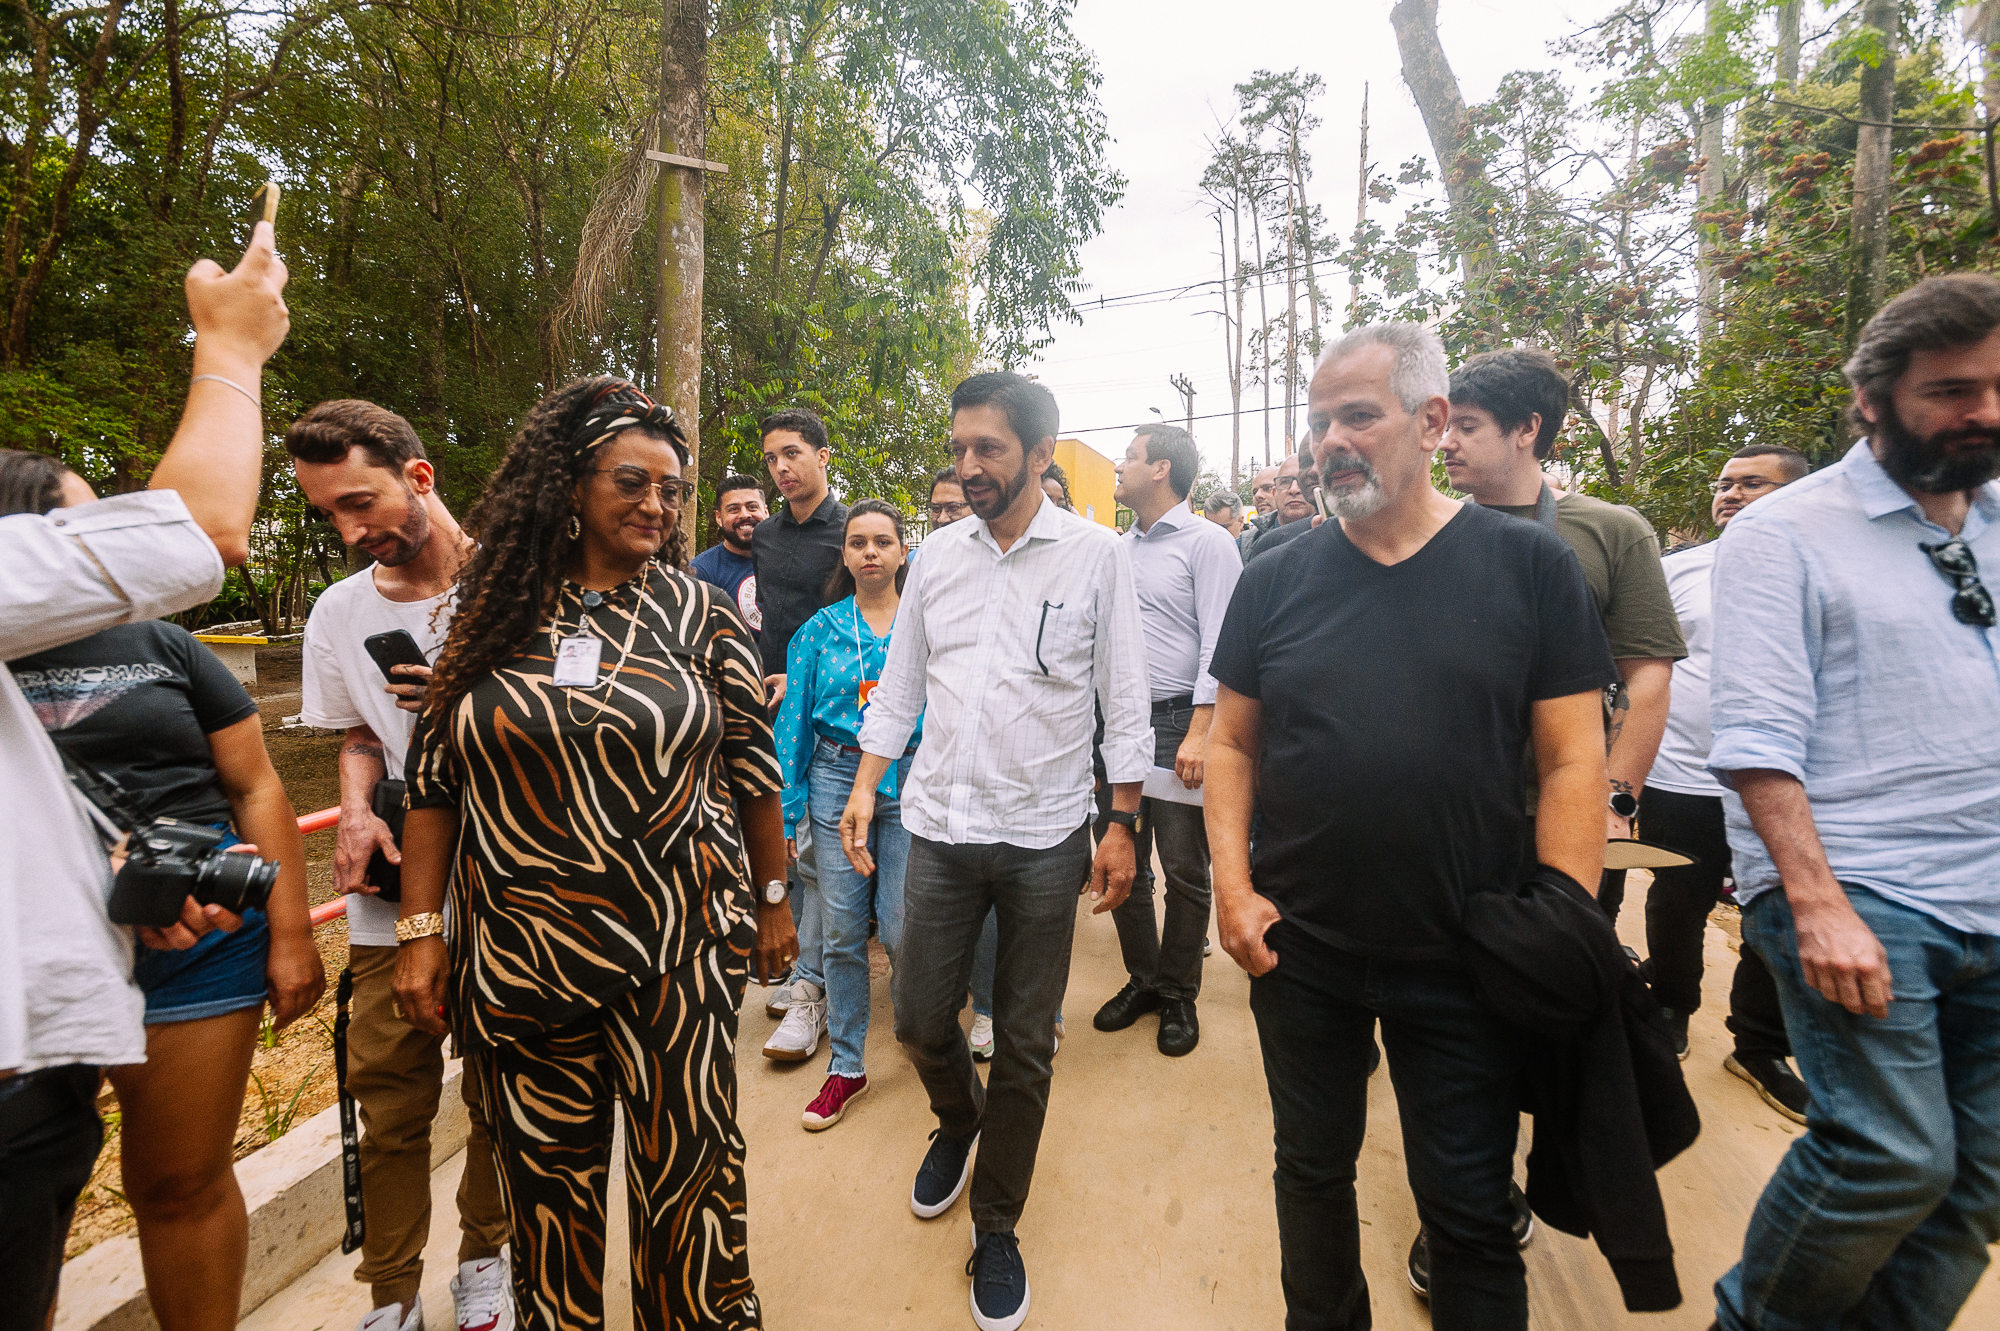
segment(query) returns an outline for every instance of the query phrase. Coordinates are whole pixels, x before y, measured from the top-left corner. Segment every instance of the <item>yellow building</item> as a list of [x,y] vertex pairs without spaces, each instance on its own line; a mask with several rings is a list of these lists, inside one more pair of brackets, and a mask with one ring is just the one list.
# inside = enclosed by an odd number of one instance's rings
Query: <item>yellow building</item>
[[1114,498],[1115,480],[1113,462],[1079,439],[1068,438],[1056,440],[1054,459],[1069,479],[1072,500],[1079,515],[1115,530],[1117,506]]

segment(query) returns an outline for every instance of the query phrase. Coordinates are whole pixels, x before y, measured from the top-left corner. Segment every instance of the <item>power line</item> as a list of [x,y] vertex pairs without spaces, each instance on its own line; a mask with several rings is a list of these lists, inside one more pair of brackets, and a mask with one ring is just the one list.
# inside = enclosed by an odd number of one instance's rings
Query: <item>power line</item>
[[[1210,277],[1178,286],[1095,298],[1072,302],[1072,306],[1080,312],[1118,307],[1128,302],[1138,305],[1166,303],[1200,293],[1201,287],[1228,286],[1234,277]],[[1248,274],[1250,278],[1279,278],[1293,272],[1302,272],[1314,267],[1314,263],[1299,262],[1269,266],[1261,271]],[[1319,260],[1317,265],[1332,268],[1341,267],[1330,260]],[[1147,298],[1166,297],[1164,301]],[[1246,281],[1246,290],[1250,289],[1250,283]]]
[[[1096,427],[1071,428],[1064,431],[1065,436],[1096,432],[1137,429],[1140,425],[1152,425],[1158,423],[1156,418],[1124,425]],[[1246,415],[1261,414],[1268,411],[1280,411],[1295,410],[1308,406],[1307,402],[1297,402],[1290,406],[1274,405],[1268,408],[1258,407],[1243,407],[1241,414]],[[1228,418],[1239,413],[1232,411],[1186,417],[1191,421]]]

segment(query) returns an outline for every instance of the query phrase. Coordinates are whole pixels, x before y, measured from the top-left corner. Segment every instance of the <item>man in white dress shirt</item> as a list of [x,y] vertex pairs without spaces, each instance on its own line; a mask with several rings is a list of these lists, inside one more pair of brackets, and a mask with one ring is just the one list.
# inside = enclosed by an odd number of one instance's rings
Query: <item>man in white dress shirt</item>
[[[1171,772],[1181,788],[1192,793],[1201,789],[1205,748],[1217,689],[1208,667],[1243,564],[1227,529],[1194,514],[1187,500],[1200,466],[1195,442],[1184,430],[1167,424],[1142,425],[1117,466],[1116,500],[1134,511],[1135,521],[1123,538],[1129,550],[1145,635],[1155,767]],[[1147,1012],[1160,1013],[1156,1047],[1173,1058],[1191,1052],[1200,1038],[1196,1012],[1211,903],[1208,843],[1199,802],[1149,797],[1142,802],[1134,890],[1114,914],[1129,980],[1094,1016],[1099,1031],[1125,1030]],[[1151,850],[1157,843],[1166,886],[1164,925],[1155,919]]]
[[[875,785],[923,717],[925,732],[902,803],[912,842],[905,886],[905,936],[893,983],[897,1034],[919,1071],[940,1124],[912,1189],[911,1209],[926,1220],[948,1211],[971,1177],[975,1237],[971,1312],[980,1331],[1013,1331],[1028,1314],[1028,1284],[1013,1231],[1028,1195],[1048,1100],[1055,1021],[1067,982],[1079,887],[1088,886],[1100,914],[1124,901],[1135,873],[1134,832],[1144,778],[1152,763],[1143,636],[1130,559],[1116,534],[1049,503],[1039,482],[1053,455],[1058,409],[1048,390],[1016,374],[991,372],[969,378],[953,392],[952,452],[974,517],[932,534],[906,585],[887,662],[859,735],[863,755],[842,824],[843,848],[861,873],[874,871],[865,849]],[[996,1053],[983,1089],[958,1021],[987,911],[997,913],[999,941],[995,994]],[[1103,752],[1113,796],[1109,829],[1091,852],[1093,703],[1105,717]]]

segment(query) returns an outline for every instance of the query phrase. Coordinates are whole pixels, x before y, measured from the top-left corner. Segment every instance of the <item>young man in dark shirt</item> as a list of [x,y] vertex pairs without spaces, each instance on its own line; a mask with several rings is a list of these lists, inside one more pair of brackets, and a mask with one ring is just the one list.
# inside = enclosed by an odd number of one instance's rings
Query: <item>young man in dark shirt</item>
[[724,477],[717,489],[714,522],[718,542],[691,559],[690,570],[699,578],[721,589],[730,597],[756,636],[761,631],[762,615],[756,599],[755,566],[752,544],[755,528],[770,516],[761,487],[750,477],[734,474]]
[[[824,422],[808,409],[787,409],[760,422],[765,462],[785,506],[756,526],[751,542],[755,565],[755,598],[761,617],[758,640],[770,708],[774,714],[785,696],[787,651],[794,634],[826,604],[825,588],[840,559],[847,508],[830,494],[827,477],[830,443]],[[766,1012],[784,1019],[764,1047],[765,1057],[788,1062],[809,1059],[826,1033],[825,997],[815,849],[808,820],[800,822],[790,895],[801,948],[791,978],[767,997]]]
[[[1453,943],[1459,904],[1468,893],[1517,879],[1528,834],[1520,754],[1532,742],[1541,770],[1541,805],[1532,836],[1539,861],[1593,887],[1602,869],[1604,762],[1600,693],[1617,675],[1575,554],[1555,534],[1437,493],[1429,469],[1449,416],[1447,372],[1436,336],[1412,324],[1377,324],[1350,333],[1327,351],[1309,386],[1309,417],[1321,483],[1336,516],[1244,569],[1210,668],[1220,685],[1206,762],[1206,814],[1221,946],[1247,971],[1274,1115],[1282,1276],[1290,1325],[1353,1328],[1369,1325],[1354,1189],[1375,1023],[1379,1022],[1398,1098],[1409,1181],[1432,1240],[1431,1298],[1437,1325],[1502,1330],[1527,1326],[1526,1287],[1509,1194],[1519,1115],[1513,1086],[1525,1060],[1524,1038],[1478,1000]],[[1262,806],[1254,865],[1249,840],[1252,806]]]

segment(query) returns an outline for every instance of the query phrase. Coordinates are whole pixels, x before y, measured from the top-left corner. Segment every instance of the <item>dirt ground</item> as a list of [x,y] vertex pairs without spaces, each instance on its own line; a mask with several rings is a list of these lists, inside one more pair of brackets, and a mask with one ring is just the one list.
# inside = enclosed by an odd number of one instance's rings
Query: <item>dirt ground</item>
[[[338,920],[316,931],[316,941],[327,968],[327,991],[319,1007],[280,1032],[262,1032],[235,1140],[235,1157],[241,1159],[334,1102],[332,1044],[334,980],[346,958],[346,922]],[[305,814],[338,804],[337,754],[340,738],[338,732],[281,729],[283,717],[300,712],[300,647],[291,644],[259,652],[259,683],[249,689],[261,710],[266,745],[298,813]],[[108,1080],[100,1098],[106,1125],[106,1140],[91,1182],[79,1200],[66,1254],[72,1256],[133,1226],[133,1218],[122,1191],[118,1163],[121,1116]],[[306,837],[310,903],[317,905],[332,898],[332,831]]]

